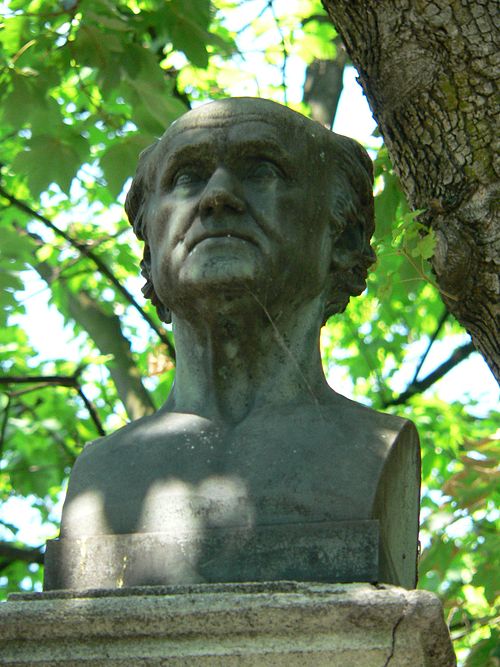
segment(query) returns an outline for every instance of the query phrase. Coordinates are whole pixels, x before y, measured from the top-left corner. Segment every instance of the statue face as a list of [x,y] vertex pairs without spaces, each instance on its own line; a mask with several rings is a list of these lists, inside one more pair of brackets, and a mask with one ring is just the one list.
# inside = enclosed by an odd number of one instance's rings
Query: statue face
[[328,277],[331,252],[330,230],[325,209],[320,169],[308,154],[309,147],[298,127],[295,133],[279,122],[279,115],[263,120],[241,116],[224,123],[207,120],[207,111],[203,115],[203,123],[196,125],[196,111],[189,114],[190,120],[184,128],[181,120],[163,153],[147,215],[147,236],[150,247],[153,284],[160,299],[175,313],[194,298],[218,298],[251,291],[269,306],[274,302],[292,303],[314,297],[321,293]]

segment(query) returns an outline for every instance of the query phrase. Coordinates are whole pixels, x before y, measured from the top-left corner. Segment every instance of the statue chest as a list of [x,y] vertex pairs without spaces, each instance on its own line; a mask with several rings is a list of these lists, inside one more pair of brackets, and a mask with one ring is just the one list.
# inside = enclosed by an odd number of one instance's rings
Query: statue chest
[[[326,581],[386,581],[413,585],[418,515],[418,443],[411,431],[404,437],[383,427],[358,428],[348,420],[325,420],[318,424],[299,415],[286,419],[266,420],[267,426],[257,421],[245,428],[222,429],[198,420],[187,420],[185,427],[166,428],[164,423],[141,431],[129,430],[93,444],[79,457],[71,476],[61,524],[61,539],[53,544],[48,562],[57,563],[62,558],[68,565],[63,576],[48,574],[49,587],[73,587],[72,574],[85,567],[91,550],[105,554],[111,572],[103,580],[90,571],[83,577],[89,586],[112,587],[119,581],[127,585],[205,581],[242,581],[284,579]],[[126,564],[126,573],[117,570],[117,563]]]
[[[237,428],[224,432],[216,428],[184,429],[157,436],[153,433],[141,441],[126,439],[119,443],[106,443],[80,459],[73,472],[67,500],[74,517],[82,500],[93,494],[96,507],[89,512],[87,501],[81,514],[88,517],[86,532],[93,530],[92,525],[109,527],[103,531],[115,533],[152,532],[168,529],[178,530],[179,526],[228,527],[321,521],[369,519],[383,463],[380,443],[366,441],[362,436],[350,437],[330,424],[315,424],[293,419],[276,421],[261,428],[258,423],[251,428]],[[98,514],[104,519],[94,522],[92,514]]]

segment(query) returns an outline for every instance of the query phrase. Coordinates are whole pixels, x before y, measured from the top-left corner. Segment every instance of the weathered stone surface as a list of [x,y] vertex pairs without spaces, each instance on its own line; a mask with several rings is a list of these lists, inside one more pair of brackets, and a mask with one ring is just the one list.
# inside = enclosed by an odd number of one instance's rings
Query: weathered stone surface
[[[379,582],[379,526],[377,521],[358,521],[266,526],[254,530],[214,529],[175,536],[162,533],[99,536],[76,539],[63,538],[48,542],[44,584],[44,590],[90,588],[117,588],[172,584],[211,583],[220,581],[233,582],[289,580],[300,581],[322,581],[332,583],[359,581]],[[235,557],[235,553],[246,554],[242,558]]]
[[224,584],[183,587],[156,587],[109,591],[49,592],[41,594],[16,594],[0,608],[0,660],[3,665],[72,666],[97,665],[242,666],[415,667],[453,667],[455,661],[439,601],[434,595],[421,591],[409,591],[391,586],[312,584],[276,582],[257,584]]
[[[172,323],[176,344],[176,378],[165,404],[155,413],[86,446],[73,467],[61,516],[61,547],[47,551],[48,570],[53,573],[52,554],[69,554],[62,566],[72,577],[71,586],[81,590],[90,582],[73,578],[82,565],[92,576],[99,540],[119,545],[115,568],[127,570],[136,553],[123,550],[125,536],[135,534],[151,545],[150,533],[163,533],[147,578],[131,579],[135,583],[179,583],[298,579],[302,581],[378,581],[412,588],[416,582],[420,471],[420,450],[414,425],[396,416],[379,413],[339,395],[330,387],[323,372],[319,342],[321,326],[331,314],[342,312],[350,298],[364,291],[368,267],[376,259],[369,242],[374,229],[373,174],[371,159],[360,145],[277,103],[257,98],[229,98],[198,107],[179,118],[157,142],[143,152],[125,204],[136,234],[145,242],[142,272],[147,281],[144,289],[164,321]],[[340,522],[375,522],[379,523],[379,549],[370,567],[330,575],[330,558],[320,526]],[[272,530],[280,537],[281,563],[266,537]],[[97,547],[87,552],[87,565],[76,545]],[[344,546],[353,562],[353,543]],[[318,554],[329,566],[317,568]],[[303,566],[304,557],[312,562],[308,572]],[[359,548],[372,538],[369,531]],[[304,544],[304,530],[312,539]]]

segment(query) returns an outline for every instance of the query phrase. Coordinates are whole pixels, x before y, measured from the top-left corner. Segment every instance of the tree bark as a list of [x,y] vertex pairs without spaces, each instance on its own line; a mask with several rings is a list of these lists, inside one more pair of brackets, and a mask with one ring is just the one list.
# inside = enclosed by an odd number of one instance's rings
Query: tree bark
[[493,100],[499,71],[498,30],[494,25],[499,6],[492,0],[401,0],[396,3],[385,0],[322,0],[348,52],[358,71],[359,78],[386,144],[403,189],[413,208],[424,210],[419,219],[436,233],[436,246],[432,264],[443,299],[450,311],[467,330],[498,381],[500,377],[499,295],[500,291],[500,235],[497,217],[500,164],[495,158],[496,107]]

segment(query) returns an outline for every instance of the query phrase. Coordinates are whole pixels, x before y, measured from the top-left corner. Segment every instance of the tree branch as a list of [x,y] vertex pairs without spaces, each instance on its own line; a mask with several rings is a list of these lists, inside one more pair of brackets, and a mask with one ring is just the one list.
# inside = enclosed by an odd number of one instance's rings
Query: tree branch
[[475,347],[471,341],[455,350],[449,358],[423,379],[419,381],[414,381],[409,385],[405,391],[395,398],[382,403],[382,407],[404,404],[413,396],[423,392],[436,382],[453,368],[475,351]]
[[[66,443],[57,430],[51,429],[45,422],[44,428],[49,437],[53,439],[57,445],[61,448],[71,464],[75,462],[77,455]],[[35,407],[26,404],[19,401],[16,405],[16,411],[20,414],[28,413],[32,418],[36,420],[38,419]],[[6,467],[2,471],[9,473],[18,471],[18,469]],[[19,397],[24,392],[11,392],[9,397]],[[81,448],[82,444],[78,435],[75,439]],[[31,465],[27,470],[30,472],[33,471]]]
[[87,398],[82,389],[79,384],[75,387],[78,394],[84,403],[98,431],[100,436],[105,436],[106,434],[96,410],[94,406],[91,401]]
[[446,307],[443,313],[434,332],[430,338],[426,349],[421,357],[417,366],[413,377],[410,383],[410,386],[414,384],[416,381],[420,371],[428,355],[433,344],[437,338],[441,330],[449,315],[448,309],[447,311]]
[[61,376],[57,375],[49,376],[40,375],[36,376],[26,376],[8,375],[6,376],[0,376],[0,384],[26,384],[41,383],[45,386],[50,384],[69,387],[75,387],[78,383],[74,376]]
[[11,398],[12,397],[8,396],[6,405],[4,411],[2,422],[0,429],[0,460],[2,457],[6,431],[8,423],[9,417],[9,413],[11,405]]
[[106,277],[133,308],[135,308],[157,334],[162,342],[166,345],[170,356],[175,360],[175,351],[165,332],[159,327],[137,302],[133,296],[128,291],[117,279],[99,256],[94,253],[91,249],[84,244],[73,238],[66,232],[55,225],[52,221],[9,193],[0,185],[0,194],[13,205],[24,213],[35,218],[40,221],[75,248],[83,255],[92,261],[98,269],[102,275]]
[[268,8],[270,9],[275,25],[277,31],[280,38],[282,50],[283,57],[283,61],[281,69],[282,77],[283,100],[285,105],[289,104],[288,103],[287,88],[286,77],[286,73],[288,56],[288,52],[285,39],[284,34],[279,22],[272,0],[268,1]]
[[75,375],[71,376],[17,376],[13,375],[5,376],[0,376],[0,384],[37,384],[36,390],[53,385],[66,387],[75,389],[83,401],[96,428],[100,436],[105,436],[106,434],[101,422],[98,414],[95,408],[91,402],[85,395],[78,379],[81,369],[77,369]]
[[4,568],[11,563],[15,561],[21,561],[29,563],[37,563],[43,565],[44,561],[44,554],[41,547],[35,548],[21,547],[17,547],[8,542],[0,542],[0,569]]
[[244,32],[249,28],[253,26],[258,19],[262,17],[265,12],[272,6],[272,0],[268,0],[267,4],[262,7],[259,11],[257,15],[238,29],[237,29],[235,34],[240,35]]
[[[452,635],[452,641],[456,641],[465,637],[472,632],[478,629],[478,626],[495,627],[498,623],[499,619],[499,615],[493,615],[491,616],[485,616],[478,618],[474,618],[452,624],[449,628]],[[463,632],[455,634],[455,631],[464,630]]]
[[[133,358],[129,342],[123,333],[120,320],[117,315],[108,313],[84,290],[72,291],[62,279],[63,275],[68,279],[66,272],[68,263],[58,267],[51,266],[46,262],[33,263],[34,268],[50,288],[57,279],[67,301],[70,317],[85,329],[103,355],[112,355],[112,360],[107,366],[121,400],[130,419],[134,420],[155,411],[155,406],[149,393],[143,385],[137,366]],[[39,248],[44,242],[35,233],[20,229],[20,233],[27,235]]]
[[84,290],[73,292],[67,290],[67,296],[70,315],[83,327],[84,327],[102,354],[112,356],[111,360],[106,364],[119,396],[130,419],[134,420],[154,412],[155,408],[151,396],[142,383],[140,372],[134,360],[129,342],[122,332],[120,319],[116,315],[106,313],[98,303]]

